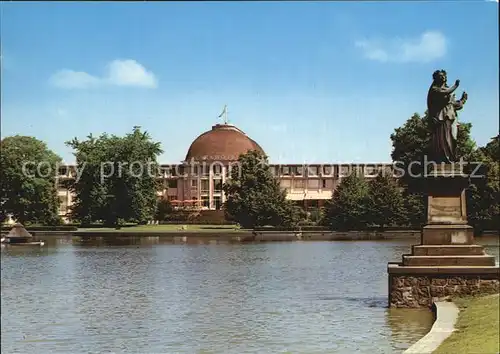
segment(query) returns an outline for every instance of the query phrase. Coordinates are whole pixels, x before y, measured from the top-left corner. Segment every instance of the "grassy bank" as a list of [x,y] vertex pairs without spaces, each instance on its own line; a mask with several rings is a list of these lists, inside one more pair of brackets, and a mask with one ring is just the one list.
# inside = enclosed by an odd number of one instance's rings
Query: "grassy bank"
[[142,225],[138,226],[126,227],[117,230],[114,228],[78,228],[78,232],[79,231],[114,232],[132,233],[143,232],[180,232],[184,231],[191,232],[195,231],[198,232],[232,232],[240,230],[237,226],[231,225],[187,225],[165,224],[161,225]]
[[456,354],[465,353],[482,353],[487,354],[500,352],[499,341],[500,326],[499,325],[499,296],[497,294],[492,296],[473,298],[454,299],[454,301],[460,309],[459,317],[456,326],[457,330],[441,344],[434,354],[446,354],[451,353]]

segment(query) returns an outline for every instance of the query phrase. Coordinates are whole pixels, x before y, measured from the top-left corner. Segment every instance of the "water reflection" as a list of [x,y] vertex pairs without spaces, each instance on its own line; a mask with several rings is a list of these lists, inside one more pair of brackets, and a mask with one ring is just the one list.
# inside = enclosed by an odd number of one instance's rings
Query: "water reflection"
[[1,298],[2,352],[119,352],[236,353],[289,352],[297,353],[352,352],[381,353],[400,352],[422,337],[432,326],[432,312],[423,310],[388,309],[386,263],[400,259],[402,253],[407,253],[414,241],[266,243],[246,244],[177,244],[170,239],[134,237],[129,238],[81,239],[69,236],[46,238],[47,248],[27,250],[2,249],[2,289]]
[[421,332],[421,328],[427,328],[429,324],[434,321],[434,313],[425,309],[399,309],[389,308],[386,313],[386,320],[390,327],[392,332],[392,341],[394,349],[398,349],[403,352],[408,347],[403,343],[407,343],[409,339],[413,339],[408,334],[412,332]]
[[30,246],[16,246],[1,244],[2,258],[4,255],[8,255],[11,257],[39,257],[43,255],[47,255],[49,252],[49,247],[42,247],[38,245]]

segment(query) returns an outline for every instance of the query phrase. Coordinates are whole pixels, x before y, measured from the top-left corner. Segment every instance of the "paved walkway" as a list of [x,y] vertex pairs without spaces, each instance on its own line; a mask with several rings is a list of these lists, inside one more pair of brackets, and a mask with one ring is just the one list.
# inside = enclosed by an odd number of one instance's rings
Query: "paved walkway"
[[455,330],[454,326],[458,318],[459,309],[457,307],[453,302],[437,302],[434,304],[436,307],[436,320],[428,334],[419,340],[419,341],[402,353],[407,354],[424,354],[431,353],[438,348],[439,345]]

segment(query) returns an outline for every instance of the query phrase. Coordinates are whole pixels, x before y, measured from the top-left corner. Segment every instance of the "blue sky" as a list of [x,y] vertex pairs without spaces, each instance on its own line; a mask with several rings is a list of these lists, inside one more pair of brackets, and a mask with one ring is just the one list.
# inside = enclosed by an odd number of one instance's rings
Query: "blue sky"
[[228,118],[261,145],[274,163],[355,162],[390,162],[390,134],[415,112],[425,112],[427,91],[434,69],[447,69],[450,83],[460,77],[461,89],[469,93],[469,101],[458,119],[473,123],[472,136],[482,146],[498,132],[499,93],[498,44],[498,3],[485,1],[399,2],[192,2],[165,3],[123,2],[2,3],[1,33],[2,51],[2,137],[16,134],[31,135],[43,140],[67,162],[74,162],[71,149],[63,143],[70,139],[105,132],[122,135],[138,125],[149,131],[155,140],[160,141],[165,152],[159,159],[164,163],[176,163],[183,159],[191,141],[214,124],[224,105],[228,105]]

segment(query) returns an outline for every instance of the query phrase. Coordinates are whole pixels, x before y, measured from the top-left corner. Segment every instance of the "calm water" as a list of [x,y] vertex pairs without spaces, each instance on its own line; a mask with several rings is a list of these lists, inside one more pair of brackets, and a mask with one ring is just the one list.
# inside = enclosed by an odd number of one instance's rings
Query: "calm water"
[[[301,242],[283,243],[184,245],[164,244],[157,239],[126,240],[107,242],[80,242],[75,239],[53,237],[43,250],[3,248],[1,262],[1,339],[2,353],[78,353],[104,352],[127,353],[379,353],[400,352],[419,339],[431,328],[433,318],[429,310],[387,309],[387,261],[398,261],[414,241],[343,242]],[[489,244],[488,252],[498,257],[498,238],[479,241]]]

